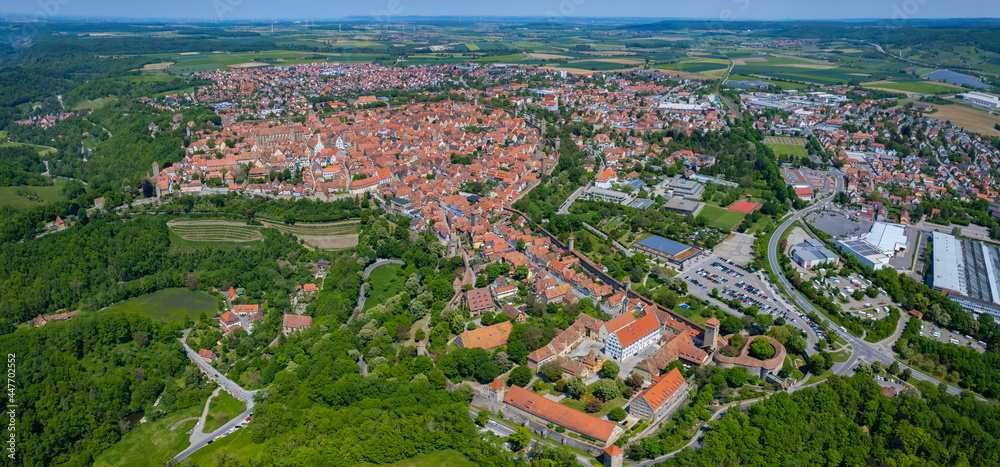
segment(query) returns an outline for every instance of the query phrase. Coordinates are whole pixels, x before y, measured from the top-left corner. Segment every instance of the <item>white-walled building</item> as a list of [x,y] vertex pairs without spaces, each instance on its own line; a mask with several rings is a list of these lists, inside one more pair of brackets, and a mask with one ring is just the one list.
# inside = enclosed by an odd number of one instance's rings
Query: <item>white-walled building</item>
[[658,321],[653,313],[649,313],[612,333],[606,341],[605,354],[614,359],[619,361],[638,354],[644,348],[655,343],[660,337],[660,327]]

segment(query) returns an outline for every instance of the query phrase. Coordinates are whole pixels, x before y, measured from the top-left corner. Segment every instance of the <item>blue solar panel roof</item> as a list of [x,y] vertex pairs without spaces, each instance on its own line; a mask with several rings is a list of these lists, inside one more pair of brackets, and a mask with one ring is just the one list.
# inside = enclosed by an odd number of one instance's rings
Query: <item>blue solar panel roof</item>
[[691,248],[690,246],[662,237],[654,235],[639,242],[638,245],[658,251],[670,256],[675,256],[686,250]]

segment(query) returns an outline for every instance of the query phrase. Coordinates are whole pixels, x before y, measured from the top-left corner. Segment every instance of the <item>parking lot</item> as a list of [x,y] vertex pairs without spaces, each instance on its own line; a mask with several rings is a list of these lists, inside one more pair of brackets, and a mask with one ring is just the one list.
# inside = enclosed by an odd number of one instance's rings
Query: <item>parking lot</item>
[[777,289],[761,271],[749,271],[730,259],[717,254],[711,254],[686,267],[687,274],[681,276],[689,285],[689,294],[714,304],[727,311],[732,311],[728,304],[709,297],[713,288],[717,289],[722,300],[739,299],[745,308],[756,304],[760,313],[768,314],[775,318],[782,317],[792,326],[814,336],[818,332],[807,317],[801,316],[790,307],[783,298],[779,296]]
[[807,216],[807,222],[822,231],[834,237],[847,237],[864,234],[870,230],[872,222],[868,221],[856,221],[841,213],[830,211],[818,211]]
[[940,342],[972,347],[981,353],[985,352],[985,347],[982,343],[977,341],[969,336],[962,335],[951,330],[941,328],[932,323],[925,321],[921,321],[921,336],[936,340]]

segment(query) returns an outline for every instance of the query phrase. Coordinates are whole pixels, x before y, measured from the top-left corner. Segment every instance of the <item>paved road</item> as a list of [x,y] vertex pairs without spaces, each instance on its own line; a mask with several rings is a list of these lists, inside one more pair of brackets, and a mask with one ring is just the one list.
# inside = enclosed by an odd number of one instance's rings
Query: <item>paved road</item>
[[179,462],[194,452],[208,444],[217,437],[221,435],[231,428],[238,424],[250,415],[255,404],[254,397],[256,390],[251,391],[243,388],[213,368],[198,355],[186,342],[191,329],[185,329],[180,340],[189,358],[205,371],[211,380],[215,381],[220,387],[226,389],[233,395],[247,404],[247,410],[225,424],[217,430],[209,434],[198,435],[200,428],[198,426],[191,438],[193,444],[175,457]]
[[[491,419],[486,425],[486,426],[480,429],[481,432],[492,432],[499,437],[505,438],[514,433],[514,430],[508,426]],[[587,457],[581,454],[575,454],[580,465],[584,467],[591,467],[594,457]],[[538,439],[532,433],[532,443],[536,443],[538,442],[555,447],[556,445],[550,442]],[[471,409],[469,411],[471,417],[475,420],[479,414]]]
[[[369,276],[377,267],[388,264],[406,265],[403,261],[397,260],[378,259],[364,270],[363,276],[363,280],[367,280]],[[363,283],[359,293],[358,303],[353,314],[349,320],[349,324],[356,320],[364,306],[366,300],[365,291],[365,284]]]
[[[839,331],[838,326],[823,315],[791,285],[781,271],[777,256],[779,240],[785,231],[795,222],[807,214],[830,204],[835,195],[830,195],[811,206],[795,213],[777,228],[771,238],[768,245],[768,261],[778,280],[783,286],[792,302],[806,312],[816,312],[832,332],[836,332],[851,345],[853,351],[848,361],[834,366],[834,374],[851,375],[858,362],[871,363],[878,361],[887,366],[891,364],[895,359],[893,352],[886,347],[891,346],[891,342],[883,341],[877,344],[870,343],[845,332]],[[912,375],[916,379],[933,383],[937,385],[941,382],[920,372],[915,369],[911,368]],[[836,184],[835,194],[843,190],[843,178],[834,170],[831,175],[835,176]],[[946,392],[956,395],[962,393],[959,389],[949,385]],[[900,368],[904,369],[908,367],[900,362]]]

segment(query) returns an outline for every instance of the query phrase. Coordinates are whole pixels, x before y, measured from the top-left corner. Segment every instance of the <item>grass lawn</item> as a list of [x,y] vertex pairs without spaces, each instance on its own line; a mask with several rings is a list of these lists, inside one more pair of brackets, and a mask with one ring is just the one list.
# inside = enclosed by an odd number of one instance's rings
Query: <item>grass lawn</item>
[[794,361],[790,361],[786,356],[786,364],[790,364],[792,369],[791,377],[796,380],[800,380],[804,377],[805,373],[805,365],[804,361],[800,358],[796,357]]
[[242,461],[259,458],[263,450],[263,445],[253,443],[249,434],[245,429],[241,429],[233,433],[200,449],[189,456],[192,465],[217,465],[221,464],[220,459],[217,459],[217,455],[226,456],[233,456]]
[[[45,156],[49,154],[57,152],[57,151],[54,147],[48,146],[38,145],[29,143],[9,142],[3,142],[5,143],[0,143],[0,147],[7,146],[18,146],[25,145],[34,147],[38,152],[40,156]],[[6,135],[3,136],[6,137]]]
[[[604,403],[600,412],[590,414],[599,418],[606,415],[615,408],[624,406],[626,402],[621,396],[617,398]],[[560,404],[565,405],[581,412],[587,413],[585,409],[586,402],[586,398],[578,400],[568,397],[559,402]],[[592,393],[592,384],[588,389],[588,393]]]
[[799,157],[807,157],[807,154],[805,150],[802,146],[791,144],[781,144],[765,143],[765,145],[771,148],[777,156],[784,155]]
[[23,196],[17,194],[18,186],[4,187],[0,187],[0,206],[9,206],[20,209],[29,208],[55,202],[64,199],[62,192],[63,187],[67,181],[62,179],[53,179],[53,186],[24,186],[25,189],[36,194],[41,201],[35,201]]
[[829,369],[818,375],[812,374],[805,384],[810,384],[819,382],[829,378],[833,373],[832,369]]
[[189,446],[189,436],[187,432],[195,426],[197,420],[189,420],[179,424],[173,431],[169,429],[182,420],[200,415],[205,404],[201,403],[166,416],[156,421],[140,424],[127,433],[117,442],[95,459],[94,465],[99,467],[108,466],[161,466],[168,462],[172,457]]
[[367,310],[386,301],[389,298],[398,294],[402,288],[406,278],[396,273],[402,269],[400,265],[392,264],[387,264],[374,269],[369,277],[366,281],[367,295],[363,310]]
[[209,316],[215,316],[217,309],[217,299],[204,292],[198,291],[192,291],[182,288],[171,288],[144,295],[121,302],[107,309],[109,310],[124,311],[136,311],[144,314],[153,319],[158,319],[166,322],[173,321],[183,321],[186,316],[196,320],[201,312],[205,312]]
[[678,301],[678,305],[673,308],[674,312],[689,319],[702,326],[704,326],[708,318],[714,315],[703,316],[701,312],[705,307],[703,306],[691,306],[690,302],[688,308],[683,308],[679,305],[685,301],[683,299]]
[[[231,396],[228,392],[220,391],[219,395],[212,398],[206,418],[205,424],[202,431],[206,433],[212,432],[219,428],[224,424],[246,410],[245,404]],[[216,418],[220,412],[224,416]],[[219,419],[223,420],[220,423]]]
[[171,229],[168,230],[170,241],[170,253],[189,252],[209,245],[217,249],[230,249],[250,247],[254,244],[250,242],[216,241],[203,241],[187,240],[183,238]]
[[732,231],[744,219],[745,214],[720,207],[712,205],[705,205],[699,215],[707,218],[711,227],[726,231]]
[[831,354],[832,356],[832,360],[837,363],[846,362],[849,358],[849,354],[846,350],[842,350]]
[[[380,467],[431,467],[444,466],[467,467],[474,467],[478,465],[467,459],[463,454],[455,450],[449,449],[438,451],[422,454],[390,464],[384,464]],[[377,464],[361,463],[353,467],[371,467]]]

